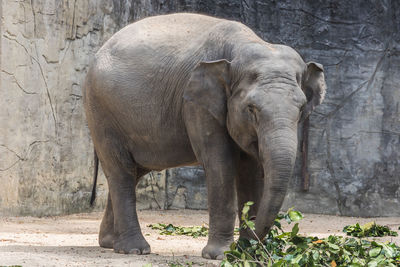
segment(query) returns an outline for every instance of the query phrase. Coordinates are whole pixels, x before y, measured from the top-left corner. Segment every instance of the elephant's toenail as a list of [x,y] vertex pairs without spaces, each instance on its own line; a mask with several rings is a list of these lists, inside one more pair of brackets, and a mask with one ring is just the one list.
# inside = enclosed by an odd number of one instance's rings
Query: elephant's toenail
[[145,248],[144,250],[143,248],[142,254],[150,254],[151,250],[150,248]]
[[133,254],[140,255],[141,254],[139,249],[133,249],[129,251],[129,254]]
[[202,256],[207,259],[211,259],[211,256],[207,253],[206,253]]
[[216,260],[223,260],[224,256],[222,255],[218,255],[216,258]]

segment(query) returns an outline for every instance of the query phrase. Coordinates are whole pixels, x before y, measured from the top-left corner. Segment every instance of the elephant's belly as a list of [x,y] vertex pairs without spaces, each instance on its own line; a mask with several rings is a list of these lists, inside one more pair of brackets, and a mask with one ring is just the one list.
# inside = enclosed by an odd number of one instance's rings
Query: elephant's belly
[[151,170],[160,170],[177,167],[184,166],[189,166],[198,165],[198,162],[192,150],[191,146],[189,142],[184,140],[179,140],[182,142],[164,142],[157,144],[151,144],[151,142],[142,144],[133,144],[131,151],[131,153],[136,163],[145,168]]

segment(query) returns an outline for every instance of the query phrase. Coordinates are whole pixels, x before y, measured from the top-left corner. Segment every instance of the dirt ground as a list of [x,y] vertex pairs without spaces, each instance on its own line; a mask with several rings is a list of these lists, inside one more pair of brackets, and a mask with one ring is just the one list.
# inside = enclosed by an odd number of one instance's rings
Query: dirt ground
[[[151,230],[147,225],[151,223],[171,223],[176,225],[187,226],[207,224],[208,220],[208,215],[206,211],[179,210],[180,211],[139,211],[139,217],[143,233],[151,246],[152,254],[143,256],[115,254],[112,250],[100,248],[98,244],[98,232],[102,213],[81,214],[66,216],[39,218],[27,217],[18,217],[0,218],[0,266],[20,265],[25,266],[140,266],[151,262],[153,266],[166,266],[170,263],[179,263],[184,264],[191,261],[196,266],[218,266],[219,261],[206,260],[201,258],[201,250],[205,245],[208,238],[202,237],[195,239],[184,236],[160,236],[156,230]],[[379,224],[388,225],[392,229],[397,229],[400,225],[400,217],[376,218],[360,218],[305,214],[305,218],[300,223],[300,233],[322,237],[332,234],[341,235],[343,226],[357,222],[362,223],[375,221]],[[390,241],[400,244],[400,237],[386,237],[381,239]]]

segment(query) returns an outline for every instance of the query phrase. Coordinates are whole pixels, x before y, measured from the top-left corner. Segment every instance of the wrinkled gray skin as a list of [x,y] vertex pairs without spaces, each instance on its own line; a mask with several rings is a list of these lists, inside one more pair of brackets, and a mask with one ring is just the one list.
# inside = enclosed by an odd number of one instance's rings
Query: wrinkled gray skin
[[[136,211],[135,186],[143,175],[151,171],[186,165],[202,165],[205,170],[208,190],[209,222],[210,230],[208,243],[202,252],[204,258],[221,259],[232,240],[236,213],[234,200],[237,192],[239,211],[245,202],[252,200],[257,204],[251,215],[255,218],[256,235],[261,238],[267,233],[282,204],[295,161],[297,146],[297,126],[301,116],[306,117],[323,99],[326,88],[322,66],[313,62],[306,64],[294,49],[286,46],[266,43],[241,23],[192,14],[176,14],[147,18],[126,27],[117,33],[98,51],[88,73],[84,93],[86,114],[93,142],[109,185],[108,202],[99,235],[100,246],[110,248],[120,253],[150,254],[150,247],[141,233]],[[249,237],[252,233],[242,232],[241,237]]]

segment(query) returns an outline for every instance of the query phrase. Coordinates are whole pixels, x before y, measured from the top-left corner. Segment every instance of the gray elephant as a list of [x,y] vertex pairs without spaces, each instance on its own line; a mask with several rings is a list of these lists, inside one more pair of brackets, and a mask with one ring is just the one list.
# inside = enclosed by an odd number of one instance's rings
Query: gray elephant
[[[209,241],[201,253],[204,258],[221,259],[232,240],[236,215],[235,198],[240,211],[245,202],[254,200],[255,206],[251,214],[255,221],[255,232],[258,237],[263,238],[271,226],[283,202],[295,161],[297,146],[297,129],[299,121],[307,116],[323,100],[326,87],[322,65],[313,62],[305,63],[297,52],[288,46],[267,43],[241,23],[195,14],[174,14],[147,18],[127,26],[111,37],[97,53],[89,69],[83,93],[86,115],[95,149],[107,179],[109,189],[108,202],[99,235],[100,246],[114,249],[118,253],[150,254],[150,247],[142,235],[136,212],[135,187],[142,176],[153,170],[159,171],[167,168],[200,164],[205,170],[208,193],[209,225]],[[249,237],[249,233],[242,231],[241,237]]]

